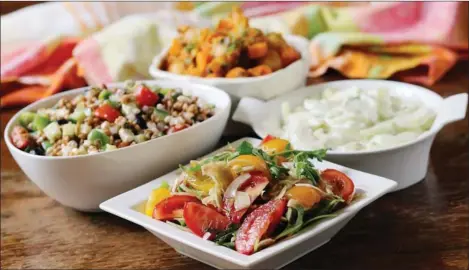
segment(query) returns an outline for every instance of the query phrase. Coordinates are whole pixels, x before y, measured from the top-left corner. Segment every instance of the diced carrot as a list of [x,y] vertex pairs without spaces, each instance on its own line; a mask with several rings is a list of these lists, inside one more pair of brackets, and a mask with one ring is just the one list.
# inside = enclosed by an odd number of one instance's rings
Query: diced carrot
[[248,47],[248,54],[249,58],[254,59],[258,59],[263,57],[267,55],[268,50],[268,46],[266,42],[258,42],[249,46]]
[[236,67],[232,69],[226,74],[227,79],[228,78],[232,78],[245,77],[249,74],[247,72],[244,68],[238,67]]
[[286,46],[281,49],[280,55],[282,62],[283,67],[285,67],[296,61],[301,58],[301,57],[300,53],[290,46]]
[[269,66],[265,65],[261,65],[254,67],[255,68],[248,69],[248,73],[252,76],[261,76],[266,75],[272,73],[272,69]]

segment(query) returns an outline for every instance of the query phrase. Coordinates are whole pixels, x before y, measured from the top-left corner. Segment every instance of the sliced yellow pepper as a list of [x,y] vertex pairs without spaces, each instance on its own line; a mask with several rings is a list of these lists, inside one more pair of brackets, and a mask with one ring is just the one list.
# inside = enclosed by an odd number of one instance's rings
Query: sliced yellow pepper
[[157,204],[163,200],[171,196],[171,194],[169,190],[166,186],[164,186],[153,190],[152,191],[147,201],[145,208],[145,214],[151,217],[154,209]]

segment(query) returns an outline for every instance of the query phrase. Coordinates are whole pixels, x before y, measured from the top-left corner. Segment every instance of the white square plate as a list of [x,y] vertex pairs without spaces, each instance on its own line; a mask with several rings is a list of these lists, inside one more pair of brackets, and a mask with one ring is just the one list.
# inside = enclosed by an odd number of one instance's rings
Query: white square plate
[[[153,219],[142,212],[143,206],[152,190],[160,185],[162,181],[166,181],[170,184],[174,181],[180,171],[176,170],[134,189],[103,202],[100,206],[101,209],[142,226],[172,247],[180,253],[217,268],[240,269],[278,269],[326,243],[361,209],[393,189],[398,183],[388,179],[351,169],[325,161],[321,162],[315,162],[316,167],[320,169],[333,168],[344,172],[353,180],[357,191],[364,193],[363,197],[339,211],[338,216],[320,221],[315,225],[305,229],[293,237],[286,239],[249,256],[241,254],[223,246],[219,246],[212,242],[201,238],[189,232],[184,231],[164,222]],[[245,140],[250,142],[254,145],[258,145],[261,140],[252,138],[243,138],[230,145],[236,146]],[[208,155],[221,151],[223,148]]]

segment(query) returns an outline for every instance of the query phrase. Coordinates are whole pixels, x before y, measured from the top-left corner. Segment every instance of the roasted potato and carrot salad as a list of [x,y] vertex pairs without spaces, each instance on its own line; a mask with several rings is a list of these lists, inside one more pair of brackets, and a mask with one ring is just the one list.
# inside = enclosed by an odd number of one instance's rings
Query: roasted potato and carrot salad
[[215,29],[204,28],[200,29],[187,26],[179,27],[179,36],[173,40],[172,44],[166,56],[161,63],[160,69],[178,74],[210,78],[215,77],[235,78],[242,77],[254,77],[266,75],[286,67],[301,58],[300,53],[286,42],[280,33],[271,33],[265,34],[258,29],[249,27],[249,21],[238,8],[232,12],[228,18],[221,19]]

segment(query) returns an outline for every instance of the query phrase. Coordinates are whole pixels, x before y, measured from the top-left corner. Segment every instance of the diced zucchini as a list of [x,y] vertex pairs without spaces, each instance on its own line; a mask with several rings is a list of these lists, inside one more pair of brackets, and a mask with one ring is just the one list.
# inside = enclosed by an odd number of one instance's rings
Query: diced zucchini
[[146,137],[142,134],[138,134],[140,135],[135,136],[135,140],[137,143],[141,143],[145,141],[146,141]]
[[162,88],[158,91],[162,94],[165,95],[171,91],[173,89],[169,88]]
[[122,108],[121,108],[124,115],[137,114],[141,111],[138,109],[136,104],[131,103],[129,104],[122,104]]
[[121,128],[118,133],[120,137],[123,142],[130,142],[134,141],[135,138],[133,132],[129,129]]
[[27,128],[30,123],[33,122],[34,118],[35,118],[36,114],[31,112],[25,112],[20,115],[19,120],[20,124],[24,127]]
[[82,111],[75,111],[69,116],[69,120],[73,121],[75,123],[82,122],[86,117],[85,113]]
[[155,108],[154,112],[152,113],[156,115],[156,116],[159,121],[163,121],[165,117],[169,115],[169,113],[163,110],[157,109]]
[[71,137],[75,136],[76,125],[72,123],[67,123],[62,126],[62,134],[63,136],[67,136]]
[[98,98],[100,100],[106,100],[110,97],[112,93],[110,91],[106,90],[102,90],[99,95]]
[[41,144],[44,150],[48,150],[47,149],[52,146],[52,144],[48,141],[43,141]]
[[117,147],[114,145],[106,144],[105,149],[105,151],[108,151],[117,150]]
[[97,129],[93,129],[88,135],[87,139],[93,144],[99,144],[99,146],[103,147],[110,142],[110,138],[103,132]]
[[82,111],[86,108],[84,102],[79,102],[76,106],[75,111]]
[[107,100],[104,102],[110,105],[114,108],[118,108],[120,107],[120,103],[118,102],[116,102],[111,100]]
[[46,136],[50,142],[54,142],[58,139],[61,138],[61,129],[58,123],[57,122],[53,122],[49,124],[43,129],[43,130]]
[[90,108],[85,108],[83,111],[86,116],[91,116],[92,112]]
[[32,126],[33,130],[41,130],[45,129],[45,127],[49,125],[50,121],[48,117],[43,115],[36,114],[32,123]]

